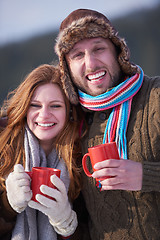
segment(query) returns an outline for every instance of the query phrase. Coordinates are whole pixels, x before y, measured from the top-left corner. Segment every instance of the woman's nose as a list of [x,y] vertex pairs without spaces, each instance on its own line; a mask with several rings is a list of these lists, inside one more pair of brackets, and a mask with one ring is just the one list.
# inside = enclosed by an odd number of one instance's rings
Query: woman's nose
[[45,118],[43,117],[48,117],[50,114],[50,112],[47,107],[44,106],[40,109],[39,116]]

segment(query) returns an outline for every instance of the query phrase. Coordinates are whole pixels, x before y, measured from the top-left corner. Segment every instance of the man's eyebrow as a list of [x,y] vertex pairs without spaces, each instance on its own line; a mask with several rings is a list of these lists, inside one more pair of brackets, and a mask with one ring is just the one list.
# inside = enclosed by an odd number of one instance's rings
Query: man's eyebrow
[[[81,48],[79,47],[73,47],[69,52],[68,54],[73,54],[78,51],[81,51]],[[102,41],[98,39],[99,40],[95,39],[92,43],[93,47],[95,46],[93,45],[100,44],[102,43]]]
[[70,54],[74,54],[76,52],[81,50],[77,47],[76,48],[72,48],[69,53]]

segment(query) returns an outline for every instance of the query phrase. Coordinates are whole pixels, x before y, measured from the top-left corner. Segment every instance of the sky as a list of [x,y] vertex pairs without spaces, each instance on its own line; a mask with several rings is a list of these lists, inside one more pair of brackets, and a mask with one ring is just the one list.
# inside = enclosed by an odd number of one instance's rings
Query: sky
[[110,20],[117,17],[139,10],[145,8],[155,7],[157,3],[160,3],[160,0],[96,0],[35,0],[0,0],[0,47],[9,43],[27,39],[37,35],[46,33],[54,30],[58,28],[62,20],[71,12],[76,9],[80,8],[84,8],[91,9],[99,11],[107,16]]

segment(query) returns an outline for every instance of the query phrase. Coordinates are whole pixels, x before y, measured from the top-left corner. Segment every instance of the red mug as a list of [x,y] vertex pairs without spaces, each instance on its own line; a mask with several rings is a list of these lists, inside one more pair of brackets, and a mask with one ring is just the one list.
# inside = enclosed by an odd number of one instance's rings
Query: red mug
[[46,196],[51,199],[54,199],[44,194],[40,191],[40,186],[43,185],[47,185],[49,187],[56,188],[50,180],[50,177],[55,174],[57,176],[60,178],[60,176],[61,170],[52,168],[42,167],[33,167],[31,172],[25,172],[30,176],[31,180],[31,184],[32,196],[32,200],[37,202],[36,197],[35,199],[36,194],[40,194]]
[[[88,153],[85,154],[82,159],[82,165],[85,173],[88,177],[92,177],[92,175],[89,171],[87,167],[87,161],[88,157],[90,158],[93,170],[94,171],[98,170],[96,169],[94,169],[94,165],[98,162],[100,162],[109,159],[120,159],[116,143],[115,142],[111,142],[109,143],[102,144],[89,148],[88,149]],[[110,178],[110,176],[106,176],[105,178],[100,178],[97,180],[102,180],[108,178]]]

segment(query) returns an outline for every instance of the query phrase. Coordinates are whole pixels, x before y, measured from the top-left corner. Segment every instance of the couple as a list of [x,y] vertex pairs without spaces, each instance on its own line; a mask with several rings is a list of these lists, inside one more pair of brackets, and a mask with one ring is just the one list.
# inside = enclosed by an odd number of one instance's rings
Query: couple
[[[130,62],[129,51],[125,40],[121,38],[108,19],[100,13],[92,10],[78,9],[70,14],[61,24],[55,48],[56,53],[59,57],[61,78],[63,89],[73,108],[71,112],[76,111],[81,107],[87,125],[79,123],[73,119],[77,124],[75,129],[80,128],[82,156],[87,152],[89,147],[107,142],[116,141],[121,159],[119,161],[112,159],[96,164],[97,171],[92,174],[93,178],[88,178],[82,170],[82,186],[81,193],[75,201],[73,210],[67,196],[67,188],[61,180],[51,179],[57,188],[57,205],[64,210],[64,215],[58,216],[60,224],[56,228],[56,208],[46,205],[44,211],[45,200],[39,196],[41,204],[30,203],[30,188],[27,196],[30,207],[47,215],[46,226],[51,225],[55,233],[58,233],[57,237],[69,239],[89,239],[93,240],[108,239],[160,239],[160,231],[159,207],[160,201],[160,134],[160,109],[159,105],[160,99],[160,77],[151,78],[145,75],[140,67]],[[24,173],[24,169],[16,164],[14,172],[9,175],[6,181],[8,199],[12,207],[12,200],[8,190],[13,188],[12,175],[17,176],[17,172]],[[77,182],[76,184],[67,166],[70,190],[74,189],[74,184],[80,185],[78,171],[72,159],[73,166]],[[102,181],[97,185],[95,179],[109,175],[114,177]],[[30,136],[39,138],[39,143],[43,150],[43,141],[33,132]],[[72,142],[79,142],[79,138],[72,134]],[[85,203],[86,216],[82,207],[83,198]],[[51,139],[55,149],[56,138]],[[31,99],[39,98],[35,92]],[[65,122],[60,133],[64,133]],[[63,161],[67,163],[67,158],[63,156]],[[29,131],[28,124],[24,131]],[[33,107],[32,102],[28,110]],[[75,149],[71,147],[73,155]],[[61,200],[65,194],[65,201]],[[13,124],[10,118],[10,127]],[[78,228],[77,225],[77,215],[78,217]],[[76,119],[81,120],[81,116]]]

